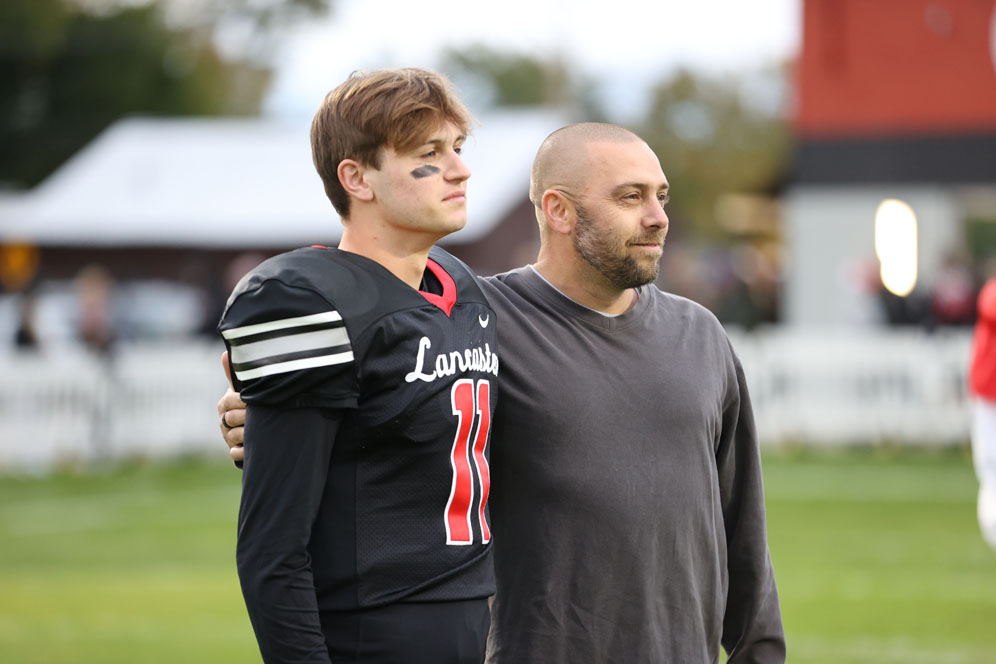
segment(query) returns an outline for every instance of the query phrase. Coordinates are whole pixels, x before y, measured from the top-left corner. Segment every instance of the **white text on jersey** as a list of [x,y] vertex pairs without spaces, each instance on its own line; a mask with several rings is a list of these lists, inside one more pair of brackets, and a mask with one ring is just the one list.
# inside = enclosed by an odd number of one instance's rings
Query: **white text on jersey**
[[478,347],[438,354],[435,359],[435,369],[429,373],[425,373],[426,357],[426,351],[432,346],[429,337],[423,336],[419,342],[419,348],[414,370],[408,373],[405,378],[406,382],[413,382],[419,380],[430,382],[442,377],[451,376],[458,372],[473,371],[481,371],[498,376],[498,356],[490,351],[489,345],[485,342],[484,349]]

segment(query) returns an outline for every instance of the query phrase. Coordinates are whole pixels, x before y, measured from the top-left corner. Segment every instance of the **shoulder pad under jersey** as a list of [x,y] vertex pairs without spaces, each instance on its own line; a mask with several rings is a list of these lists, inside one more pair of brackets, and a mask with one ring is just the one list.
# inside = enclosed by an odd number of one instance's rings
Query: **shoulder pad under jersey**
[[229,360],[235,389],[240,392],[244,401],[297,406],[355,407],[358,393],[352,346],[343,316],[329,295],[330,289],[317,282],[335,279],[336,274],[326,261],[317,260],[314,251],[298,250],[269,259],[245,276],[233,291],[218,327],[229,351]]

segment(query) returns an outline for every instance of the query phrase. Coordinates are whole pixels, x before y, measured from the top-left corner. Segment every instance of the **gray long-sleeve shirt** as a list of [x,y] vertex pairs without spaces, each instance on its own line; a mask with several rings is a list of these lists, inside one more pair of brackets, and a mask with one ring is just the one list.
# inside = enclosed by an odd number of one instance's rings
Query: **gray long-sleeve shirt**
[[618,317],[605,317],[566,298],[528,267],[485,280],[484,287],[497,314],[504,353],[501,374],[502,395],[495,414],[492,459],[492,509],[497,585],[489,647],[490,662],[631,663],[717,663],[721,641],[731,664],[785,662],[785,647],[776,587],[768,553],[760,459],[751,408],[742,369],[718,320],[699,304],[644,286],[633,309]]

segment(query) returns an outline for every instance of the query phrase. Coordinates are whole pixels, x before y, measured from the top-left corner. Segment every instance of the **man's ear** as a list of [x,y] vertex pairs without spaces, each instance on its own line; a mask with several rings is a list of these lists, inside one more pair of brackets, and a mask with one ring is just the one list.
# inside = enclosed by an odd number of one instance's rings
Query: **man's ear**
[[341,185],[348,195],[363,201],[371,201],[374,197],[374,193],[368,182],[367,176],[369,168],[352,159],[345,159],[337,166],[337,176]]
[[573,203],[564,192],[554,189],[548,189],[542,194],[541,205],[543,215],[550,230],[563,234],[568,234],[573,231],[576,220],[576,211]]

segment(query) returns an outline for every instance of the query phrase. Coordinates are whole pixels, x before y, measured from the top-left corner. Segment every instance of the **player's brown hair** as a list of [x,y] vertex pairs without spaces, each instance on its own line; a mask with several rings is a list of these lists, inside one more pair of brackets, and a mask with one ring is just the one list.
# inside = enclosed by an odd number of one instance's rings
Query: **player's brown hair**
[[345,159],[353,159],[364,165],[379,169],[383,147],[390,147],[399,153],[409,151],[425,141],[440,124],[450,122],[467,134],[473,117],[456,96],[446,78],[435,72],[414,68],[399,68],[354,73],[343,83],[328,93],[316,113],[311,126],[311,139],[314,164],[323,182],[326,194],[341,217],[347,219],[349,214],[349,197],[339,181],[337,171],[339,164]]

